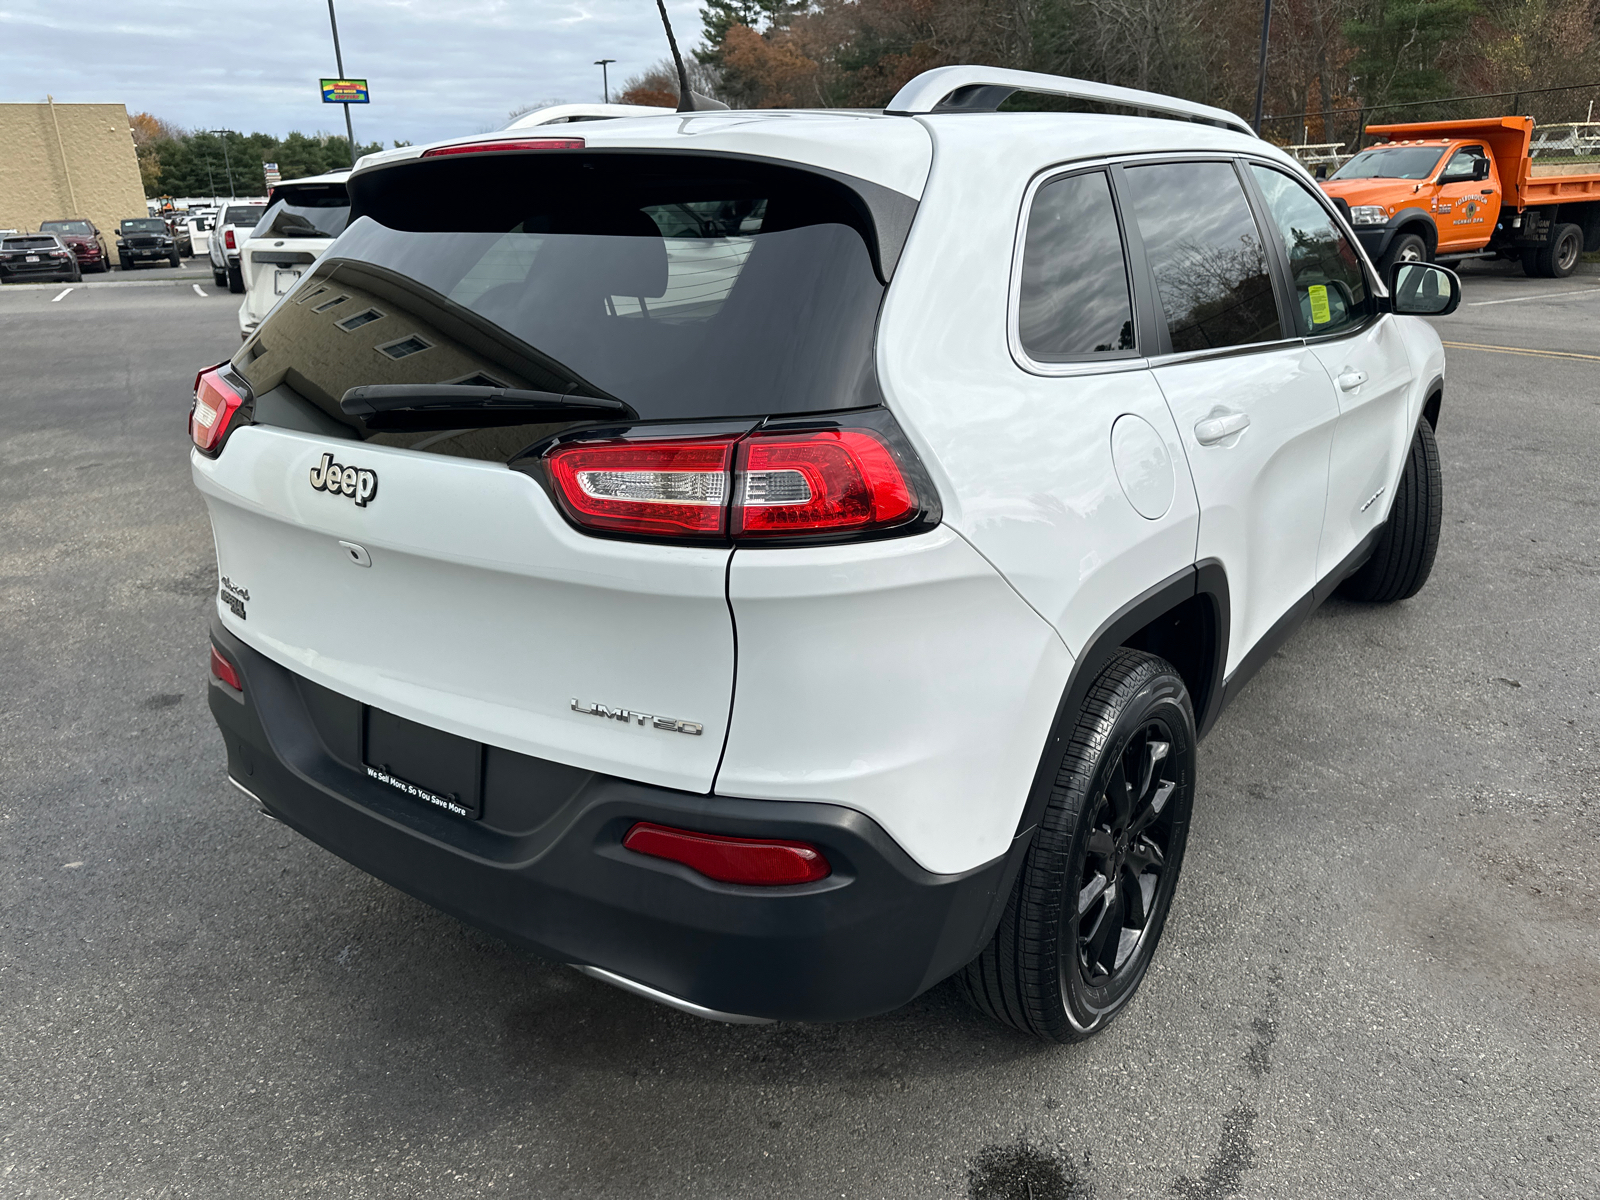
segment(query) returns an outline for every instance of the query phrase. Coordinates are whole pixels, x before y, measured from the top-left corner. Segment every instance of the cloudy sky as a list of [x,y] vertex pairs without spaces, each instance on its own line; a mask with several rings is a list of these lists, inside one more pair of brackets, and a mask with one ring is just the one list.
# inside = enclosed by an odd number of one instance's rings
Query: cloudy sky
[[[336,75],[326,0],[69,0],[0,0],[0,44],[8,47],[0,77],[0,101],[120,102],[131,112],[147,111],[187,128],[230,128],[246,132],[344,132],[339,106],[321,104],[318,79]],[[346,73],[369,80],[373,103],[351,108],[358,141],[423,141],[503,127],[511,110],[543,100],[598,101],[601,97],[600,57],[618,59],[610,68],[613,86],[664,58],[668,51],[654,0],[335,0]],[[684,51],[699,31],[698,0],[667,0]],[[35,40],[47,50],[22,53]]]

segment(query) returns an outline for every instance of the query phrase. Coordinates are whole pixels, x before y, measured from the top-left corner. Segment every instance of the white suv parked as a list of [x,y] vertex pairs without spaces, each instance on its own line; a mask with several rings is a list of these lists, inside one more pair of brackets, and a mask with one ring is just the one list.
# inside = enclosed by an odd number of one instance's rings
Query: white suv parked
[[350,204],[346,183],[351,171],[341,170],[322,175],[281,182],[272,188],[268,207],[259,222],[240,245],[239,266],[245,295],[238,312],[241,337],[247,339],[274,305],[333,243],[348,223]]
[[[1306,171],[1230,114],[1147,93],[985,68],[943,68],[913,80],[885,113],[714,112],[597,122],[541,139],[525,129],[386,154],[351,175],[352,223],[232,359],[197,378],[192,472],[213,520],[221,581],[212,628],[212,709],[224,733],[230,779],[271,814],[358,866],[467,921],[651,998],[720,1019],[840,1019],[889,1010],[954,973],[981,1010],[1047,1039],[1087,1037],[1123,1009],[1146,971],[1174,895],[1196,785],[1196,741],[1289,631],[1332,591],[1379,602],[1410,597],[1428,577],[1439,532],[1442,344],[1424,320],[1460,302],[1456,277],[1430,264],[1401,264],[1386,288]],[[1184,118],[992,111],[1017,89],[1104,101]]]

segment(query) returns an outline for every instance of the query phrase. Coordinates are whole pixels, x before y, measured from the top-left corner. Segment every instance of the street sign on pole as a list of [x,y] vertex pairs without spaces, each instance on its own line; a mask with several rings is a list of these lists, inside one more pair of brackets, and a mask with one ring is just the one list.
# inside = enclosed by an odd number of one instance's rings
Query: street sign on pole
[[275,162],[263,163],[266,184],[269,189],[273,187],[281,181],[281,176],[278,166]]
[[365,79],[325,79],[320,80],[323,103],[364,104],[370,103],[368,85]]

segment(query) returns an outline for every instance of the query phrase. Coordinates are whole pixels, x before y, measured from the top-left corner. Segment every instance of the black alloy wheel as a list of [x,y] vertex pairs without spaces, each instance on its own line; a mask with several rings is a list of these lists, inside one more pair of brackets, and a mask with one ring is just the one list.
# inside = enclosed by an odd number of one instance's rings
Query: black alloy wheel
[[[1155,901],[1163,883],[1173,832],[1171,800],[1179,785],[1177,765],[1170,756],[1175,735],[1164,720],[1156,719],[1137,732],[1126,744],[1089,821],[1090,830],[1075,890],[1076,907],[1064,906],[1062,938],[1072,936],[1076,951],[1071,960],[1062,955],[1061,970],[1077,972],[1081,988],[1102,990],[1114,987],[1118,974],[1133,964],[1144,939],[1151,934]],[[1063,991],[1075,982],[1062,979]]]
[[1169,662],[1145,652],[1118,649],[1090,686],[1079,712],[1063,714],[1048,742],[1043,767],[1054,785],[992,940],[956,978],[967,1000],[990,1017],[1046,1040],[1075,1043],[1096,1034],[1126,1008],[1148,971],[1171,905],[1185,848],[1194,790],[1197,733],[1185,680]]

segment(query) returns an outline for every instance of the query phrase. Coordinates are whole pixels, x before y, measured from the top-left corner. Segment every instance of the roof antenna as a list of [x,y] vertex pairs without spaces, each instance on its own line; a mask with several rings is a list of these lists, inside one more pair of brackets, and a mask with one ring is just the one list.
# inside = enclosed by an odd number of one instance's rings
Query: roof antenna
[[730,106],[692,91],[689,84],[685,67],[667,13],[664,0],[657,0],[658,8],[663,22],[678,76],[680,99],[677,111],[681,113],[699,111],[726,110]]

